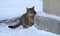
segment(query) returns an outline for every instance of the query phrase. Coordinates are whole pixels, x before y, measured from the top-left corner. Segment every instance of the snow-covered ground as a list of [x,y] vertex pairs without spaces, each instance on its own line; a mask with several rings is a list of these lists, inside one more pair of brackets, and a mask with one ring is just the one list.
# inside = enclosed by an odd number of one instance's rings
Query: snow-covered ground
[[14,29],[10,29],[6,27],[8,26],[1,28],[0,31],[0,36],[58,36],[58,35],[48,32],[40,30],[39,30],[33,26],[27,29],[18,29],[20,28]]
[[[37,15],[38,15],[46,17],[53,18],[59,20],[60,20],[59,17],[60,19],[60,17],[46,14],[45,12],[44,14],[42,7],[43,9],[43,5],[42,0],[0,0],[0,20],[4,19],[2,20],[6,19],[10,19],[15,17],[22,16],[26,11],[26,7],[30,7],[35,6],[35,11],[36,9]],[[58,36],[58,35],[48,32],[42,30],[38,30],[34,25],[32,27],[25,29],[18,28],[14,29],[7,28],[9,27],[5,24],[3,23],[1,23],[0,28],[0,36]]]

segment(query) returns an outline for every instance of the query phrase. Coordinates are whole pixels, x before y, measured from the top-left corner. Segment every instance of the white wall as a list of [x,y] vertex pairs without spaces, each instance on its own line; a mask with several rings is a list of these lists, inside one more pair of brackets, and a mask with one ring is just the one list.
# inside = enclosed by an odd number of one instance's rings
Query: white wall
[[44,12],[54,15],[60,16],[60,0],[43,0],[43,8]]

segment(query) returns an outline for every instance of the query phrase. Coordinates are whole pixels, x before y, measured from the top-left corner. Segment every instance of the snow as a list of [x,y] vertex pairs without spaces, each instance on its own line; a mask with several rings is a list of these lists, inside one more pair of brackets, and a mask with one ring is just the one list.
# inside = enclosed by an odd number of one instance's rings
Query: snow
[[[4,0],[2,1],[0,0],[1,1],[0,4],[0,11],[1,15],[0,13],[0,19],[9,19],[15,17],[20,16],[26,12],[26,7],[30,7],[35,6],[35,8],[36,11],[38,11],[39,9],[36,9],[37,8],[42,8],[43,7],[39,4],[42,4],[41,0],[40,2],[37,0],[25,0],[27,1],[23,0]],[[41,12],[42,9],[40,9]],[[13,15],[13,13],[14,13],[14,14]],[[1,16],[2,16],[2,17],[1,18]]]
[[39,11],[37,15],[45,17],[52,18],[58,20],[60,20],[60,17],[55,15],[47,14],[42,11],[40,11],[40,13]]
[[0,36],[57,36],[57,35],[52,33],[40,30],[39,30],[35,27],[33,26],[27,29],[21,29],[17,28],[15,29],[11,29],[6,26],[2,28],[0,28],[1,29],[0,32]]
[[[43,12],[43,5],[42,0],[0,0],[0,20],[4,19],[2,20],[6,19],[10,19],[15,17],[22,16],[25,12],[26,14],[26,7],[30,7],[35,6],[35,10],[37,11],[37,15],[44,16],[45,17],[53,18],[59,20],[60,20],[59,17],[60,19],[60,17],[52,15],[47,14]],[[33,25],[32,27],[25,29],[18,27],[20,28],[12,29],[8,28],[8,25],[4,24],[6,23],[1,23],[0,28],[1,26],[0,31],[0,36],[59,36],[56,34],[54,34],[50,32],[42,31],[44,30],[39,30]],[[51,17],[51,16],[52,16],[53,17]]]

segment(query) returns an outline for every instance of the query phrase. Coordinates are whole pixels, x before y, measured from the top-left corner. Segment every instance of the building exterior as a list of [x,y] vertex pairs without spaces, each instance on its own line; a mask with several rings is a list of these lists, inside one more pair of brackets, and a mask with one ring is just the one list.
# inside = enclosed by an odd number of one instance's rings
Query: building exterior
[[[36,26],[38,29],[43,30],[50,32],[55,33],[60,35],[60,20],[52,19],[54,18],[42,17],[37,15],[36,17],[35,15],[35,20]],[[60,16],[60,0],[43,0],[43,11],[48,14],[59,16]]]
[[43,0],[43,8],[44,12],[50,14],[60,16],[60,0]]
[[52,18],[45,17],[37,15],[35,17],[35,25],[38,29],[50,32],[57,34],[59,34],[60,36],[60,21]]

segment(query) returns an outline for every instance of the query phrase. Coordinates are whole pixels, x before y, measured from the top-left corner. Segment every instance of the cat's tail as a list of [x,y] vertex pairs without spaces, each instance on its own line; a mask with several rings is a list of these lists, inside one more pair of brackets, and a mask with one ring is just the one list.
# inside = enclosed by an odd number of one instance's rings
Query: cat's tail
[[20,26],[22,24],[19,23],[17,24],[12,26],[8,26],[9,28],[14,29]]

